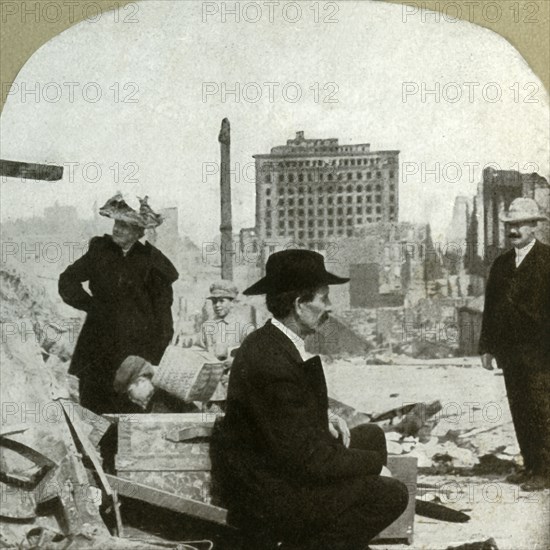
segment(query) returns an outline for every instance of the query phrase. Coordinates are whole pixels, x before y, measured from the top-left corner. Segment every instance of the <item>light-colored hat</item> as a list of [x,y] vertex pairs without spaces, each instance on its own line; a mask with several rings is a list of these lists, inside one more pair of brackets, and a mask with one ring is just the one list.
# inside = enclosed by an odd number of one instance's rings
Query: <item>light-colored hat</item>
[[143,199],[138,197],[140,204],[139,212],[135,210],[127,204],[120,192],[118,192],[113,196],[99,210],[100,215],[116,220],[120,220],[140,227],[145,229],[158,227],[163,221],[162,216],[154,212],[148,204],[148,196],[145,196]]
[[220,298],[224,298],[235,299],[238,294],[238,290],[236,286],[230,281],[224,280],[220,280],[222,281],[214,282],[210,287],[210,295],[207,299]]
[[541,214],[539,207],[536,201],[530,198],[522,197],[513,200],[507,212],[500,215],[499,218],[502,222],[508,223],[512,223],[534,221],[544,221],[549,219],[545,215]]

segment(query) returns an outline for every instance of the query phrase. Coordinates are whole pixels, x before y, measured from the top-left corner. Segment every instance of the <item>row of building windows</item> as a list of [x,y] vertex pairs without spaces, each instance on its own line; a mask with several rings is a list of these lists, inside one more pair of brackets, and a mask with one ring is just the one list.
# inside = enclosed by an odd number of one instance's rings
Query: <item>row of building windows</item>
[[[315,190],[311,186],[295,188],[291,187],[286,188],[282,186],[278,186],[277,189],[278,194],[282,196],[286,193],[288,195],[292,195],[296,192],[297,194],[302,195],[307,191],[308,193],[313,194]],[[345,192],[350,193],[361,193],[365,192],[369,193],[372,192],[373,188],[372,184],[363,185],[359,184],[355,186],[348,184],[345,189]],[[336,188],[332,186],[322,189],[317,189],[318,192],[325,192],[331,194],[337,193],[340,194],[344,193],[344,186],[341,185]],[[382,184],[376,184],[373,189],[378,192],[381,192],[382,188]],[[271,188],[265,188],[265,196],[271,196]],[[391,182],[388,189],[392,192],[395,192],[395,185]]]
[[[320,181],[341,181],[345,180],[349,181],[366,179],[368,180],[373,179],[373,172],[356,172],[355,177],[352,172],[335,174],[331,172],[325,175],[323,172],[311,172],[306,174],[300,173],[285,173],[273,174],[266,174],[263,181],[267,184],[271,184],[275,180],[279,183],[300,183]],[[382,171],[376,171],[375,175],[376,179],[380,179],[384,176]],[[394,170],[388,170],[388,177],[393,180],[395,176]]]
[[[368,205],[367,207],[339,207],[335,209],[331,208],[322,211],[322,213],[318,210],[319,217],[315,218],[311,210],[308,211],[308,226],[312,227],[316,225],[320,227],[324,225],[332,226],[334,222],[334,216],[351,216],[355,215],[359,216],[375,214],[378,215],[382,214],[382,206],[373,207]],[[279,225],[286,223],[294,225],[295,222],[300,226],[304,226],[304,210],[299,209],[297,210],[292,209],[290,210],[279,210],[278,215]],[[268,213],[265,218],[266,228],[271,227],[273,217],[272,213]],[[390,207],[389,212],[390,216],[395,215],[395,207]],[[363,223],[362,221],[357,223]]]
[[[260,165],[260,170],[267,171],[271,171],[278,169],[304,167],[338,166],[378,166],[381,160],[381,157],[375,157],[367,158],[361,157],[359,158],[349,158],[326,160],[319,159],[309,160],[293,161],[265,162]],[[385,160],[387,164],[395,164],[395,157],[386,157]]]
[[[327,197],[325,202],[325,197],[317,197],[317,205],[320,206],[338,204],[356,204],[360,205],[364,203],[373,203],[382,204],[382,194],[374,194],[364,196],[360,195],[354,196],[353,195],[332,197],[333,196]],[[279,198],[276,205],[280,207],[284,206],[288,207],[301,206],[305,206],[306,200],[304,197],[298,197],[295,202],[294,198]],[[267,198],[265,202],[265,207],[268,209],[273,206],[272,200]],[[307,197],[307,204],[309,206],[314,206],[315,202],[313,197]],[[389,197],[389,203],[393,205],[395,202],[395,195],[391,194]]]
[[[347,223],[344,223],[344,218],[320,220],[322,219],[315,220],[311,219],[307,220],[307,223],[302,219],[295,221],[291,219],[279,219],[278,225],[279,229],[283,229],[286,227],[289,229],[294,229],[295,227],[302,228],[306,227],[311,228],[317,227],[319,228],[328,227],[328,228],[354,224],[361,225],[364,223],[364,219],[368,220],[372,220],[372,209],[368,209],[366,212],[369,216],[363,217],[364,212],[359,212],[360,216],[353,217],[353,211],[347,211]],[[376,208],[376,219],[381,218],[381,210]],[[266,229],[272,229],[272,224],[266,225]]]
[[[335,236],[343,236],[352,237],[354,233],[353,227],[348,227],[341,226],[326,230],[307,230],[309,231],[301,230],[288,232],[280,230],[276,233],[278,237],[289,238],[293,238],[301,240],[307,237],[309,240],[316,239],[322,239]],[[380,222],[382,218],[377,216],[376,218],[367,218],[367,223]],[[274,237],[274,232],[270,231],[266,231],[266,238],[270,238]]]
[[[338,204],[357,204],[370,203],[374,202],[379,204],[382,203],[382,194],[373,195],[372,193],[364,196],[362,195],[333,196],[326,197],[317,197],[317,205],[320,206]],[[289,198],[279,198],[277,202],[277,206],[288,206],[286,207],[302,206],[306,205],[306,197],[298,197],[296,200],[290,196]],[[272,207],[274,203],[270,198],[266,198],[265,203],[265,207],[268,209]],[[315,206],[315,201],[313,197],[307,197],[307,206]],[[393,205],[396,201],[395,195],[391,194],[389,196],[389,203]]]

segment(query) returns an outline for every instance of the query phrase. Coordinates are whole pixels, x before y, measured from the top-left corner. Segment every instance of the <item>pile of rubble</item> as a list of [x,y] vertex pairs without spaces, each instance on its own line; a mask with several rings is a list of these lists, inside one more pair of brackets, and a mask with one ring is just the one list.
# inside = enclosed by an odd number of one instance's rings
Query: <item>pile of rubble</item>
[[385,431],[389,454],[417,457],[419,469],[425,473],[444,474],[453,472],[468,473],[503,473],[521,465],[520,451],[513,433],[505,424],[487,422],[485,426],[472,429],[471,423],[449,415],[443,415],[439,401],[431,403],[420,403],[376,415],[370,420],[380,422]]
[[437,359],[453,357],[458,353],[458,335],[454,309],[440,301],[425,299],[412,308],[399,307],[371,309],[357,309],[345,311],[337,317],[371,345],[367,357],[368,361],[373,364],[392,364],[394,358]]
[[105,474],[99,452],[99,442],[112,424],[109,420],[95,415],[71,400],[68,390],[59,383],[44,361],[39,344],[34,339],[25,339],[20,335],[2,341],[0,348],[2,422],[0,433],[0,489],[2,505],[0,547],[11,548],[35,548],[62,549],[95,548],[100,549],[195,548],[184,544],[160,542],[124,536],[118,502],[116,478]]
[[60,314],[58,309],[45,290],[32,275],[22,273],[9,263],[3,262],[0,266],[0,323],[2,323],[2,340],[17,339],[24,341],[34,340],[38,345],[44,361],[61,386],[69,388],[71,398],[78,400],[78,385],[75,377],[68,375],[68,368],[82,321],[82,317],[65,318]]
[[50,549],[105,548],[113,549],[178,548],[176,543],[157,543],[123,538],[116,490],[110,485],[99,458],[99,441],[112,423],[77,405],[75,380],[66,374],[76,332],[69,334],[66,323],[58,314],[55,306],[47,297],[39,283],[3,263],[0,267],[1,328],[0,361],[2,420],[0,428],[0,494],[2,512],[0,518],[0,548],[46,548]]

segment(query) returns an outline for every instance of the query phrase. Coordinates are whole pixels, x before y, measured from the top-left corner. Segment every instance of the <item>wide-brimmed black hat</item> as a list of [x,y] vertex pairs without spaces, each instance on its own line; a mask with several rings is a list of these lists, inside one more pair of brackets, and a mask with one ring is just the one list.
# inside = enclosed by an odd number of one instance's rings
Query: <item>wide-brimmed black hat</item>
[[266,275],[242,293],[246,295],[256,295],[294,290],[300,290],[325,285],[342,284],[348,282],[349,278],[339,277],[327,271],[324,264],[324,259],[321,254],[308,250],[293,249],[274,253],[269,256],[266,265]]

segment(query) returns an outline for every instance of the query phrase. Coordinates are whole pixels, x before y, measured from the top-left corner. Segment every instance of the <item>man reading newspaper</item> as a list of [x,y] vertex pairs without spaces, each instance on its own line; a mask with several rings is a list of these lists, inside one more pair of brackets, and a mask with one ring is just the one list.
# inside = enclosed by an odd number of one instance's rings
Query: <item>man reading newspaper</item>
[[223,375],[224,364],[218,361],[203,350],[181,348],[169,345],[158,367],[138,356],[130,356],[125,359],[116,372],[114,388],[117,393],[124,395],[143,412],[162,413],[178,413],[197,412],[201,403],[207,402],[211,398]]

